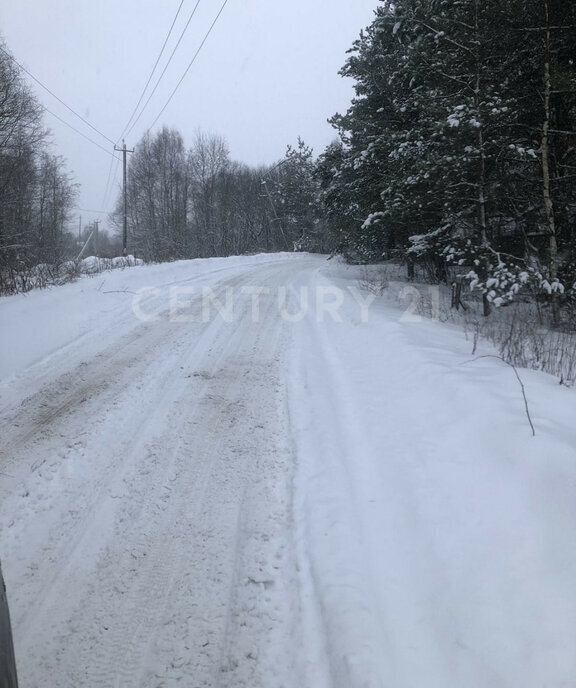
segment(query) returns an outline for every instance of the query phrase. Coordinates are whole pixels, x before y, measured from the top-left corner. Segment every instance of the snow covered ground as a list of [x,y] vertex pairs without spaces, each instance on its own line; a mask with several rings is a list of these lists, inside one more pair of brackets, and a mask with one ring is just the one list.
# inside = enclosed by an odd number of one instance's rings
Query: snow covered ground
[[308,688],[566,688],[576,685],[576,458],[576,394],[542,373],[521,371],[537,436],[532,437],[515,371],[494,358],[473,358],[464,335],[456,328],[404,315],[358,288],[362,270],[306,255],[274,255],[173,263],[105,273],[60,288],[0,299],[0,552],[9,595],[22,688],[133,687]]

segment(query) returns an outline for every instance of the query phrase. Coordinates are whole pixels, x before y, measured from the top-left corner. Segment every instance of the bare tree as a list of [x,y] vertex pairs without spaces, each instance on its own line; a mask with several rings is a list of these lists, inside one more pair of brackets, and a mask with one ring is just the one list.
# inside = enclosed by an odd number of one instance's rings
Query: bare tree
[[35,220],[33,226],[35,230],[34,242],[37,247],[38,259],[48,262],[56,262],[65,255],[68,241],[67,228],[77,193],[77,187],[65,171],[63,158],[43,151],[40,156],[37,174],[35,205]]
[[209,135],[199,131],[196,135],[195,140],[189,154],[189,160],[193,195],[192,208],[193,222],[195,230],[196,255],[202,256],[219,255],[220,229],[217,225],[217,216],[216,209],[218,182],[230,165],[229,152],[226,141],[221,137],[214,135]]
[[[182,138],[177,131],[164,128],[154,137],[147,132],[137,146],[128,170],[128,210],[130,250],[138,253],[148,260],[163,260],[188,257],[190,252],[190,239],[187,218],[190,179],[186,152]],[[113,220],[117,226],[121,225],[123,199],[119,198]]]
[[8,261],[15,255],[15,251],[24,249],[28,242],[27,231],[29,224],[33,199],[33,186],[35,179],[35,155],[45,142],[46,132],[42,125],[42,109],[25,84],[9,56],[4,45],[0,45],[1,49],[0,54],[0,261]]

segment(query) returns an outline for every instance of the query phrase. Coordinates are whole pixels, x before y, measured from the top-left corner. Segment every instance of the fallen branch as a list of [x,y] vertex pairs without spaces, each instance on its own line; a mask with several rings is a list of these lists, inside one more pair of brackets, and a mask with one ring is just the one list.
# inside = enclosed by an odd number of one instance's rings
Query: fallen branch
[[534,426],[530,415],[529,408],[524,385],[515,366],[500,356],[492,354],[494,355],[482,355],[475,358],[470,361],[465,361],[464,363],[474,362],[482,358],[495,358],[501,361],[513,369],[517,379],[520,385],[524,401],[525,407],[525,412],[532,431],[532,435],[535,436],[536,435]]
[[138,293],[133,291],[126,289],[123,290],[111,290],[103,291],[100,293],[107,294],[117,293],[126,294],[131,294],[135,295]]

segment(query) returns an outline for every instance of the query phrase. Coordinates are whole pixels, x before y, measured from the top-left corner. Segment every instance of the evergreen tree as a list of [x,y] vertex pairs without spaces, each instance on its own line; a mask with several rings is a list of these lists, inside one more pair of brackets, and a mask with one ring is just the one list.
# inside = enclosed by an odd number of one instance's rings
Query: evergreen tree
[[[451,263],[471,266],[470,280],[497,304],[511,298],[510,281],[514,275],[530,275],[530,281],[549,291],[562,290],[558,280],[573,251],[574,189],[567,182],[574,170],[576,11],[572,3],[548,0],[396,0],[382,2],[370,27],[356,41],[341,74],[354,79],[356,95],[347,113],[332,118],[340,134],[340,150],[332,146],[326,152],[322,178],[324,199],[343,250],[362,247],[366,255],[381,258],[398,248],[404,256],[428,257],[439,266]],[[495,273],[508,275],[500,282]]]
[[298,138],[296,147],[288,145],[284,159],[276,166],[272,197],[287,247],[294,250],[322,251],[324,247],[324,226],[319,202],[320,186],[316,174],[316,166],[312,149],[306,145],[302,139]]

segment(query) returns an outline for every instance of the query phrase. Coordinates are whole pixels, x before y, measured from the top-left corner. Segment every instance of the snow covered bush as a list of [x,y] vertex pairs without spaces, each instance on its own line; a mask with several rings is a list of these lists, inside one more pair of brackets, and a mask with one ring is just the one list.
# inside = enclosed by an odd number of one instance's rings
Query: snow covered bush
[[487,246],[480,246],[468,239],[458,242],[452,241],[439,252],[449,265],[471,267],[462,276],[469,284],[471,290],[480,291],[494,307],[506,306],[521,294],[543,295],[564,294],[566,287],[557,279],[548,279],[543,271],[532,266],[527,266],[524,260],[498,252]]
[[0,270],[0,296],[28,292],[34,289],[38,289],[65,284],[74,281],[84,275],[93,275],[98,274],[106,270],[130,267],[144,264],[143,260],[131,256],[108,259],[91,256],[79,261],[65,261],[54,264],[44,263],[32,266],[22,265],[18,267],[9,267]]
[[439,259],[447,266],[461,270],[457,277],[466,281],[472,291],[480,292],[495,307],[505,306],[521,295],[534,297],[541,296],[563,295],[568,291],[574,294],[576,285],[571,285],[568,290],[559,279],[550,279],[543,269],[535,266],[527,265],[525,260],[495,250],[487,245],[482,245],[469,238],[451,238],[443,227],[424,235],[416,235],[409,238],[410,246],[407,250],[407,254],[421,261],[435,261]]

